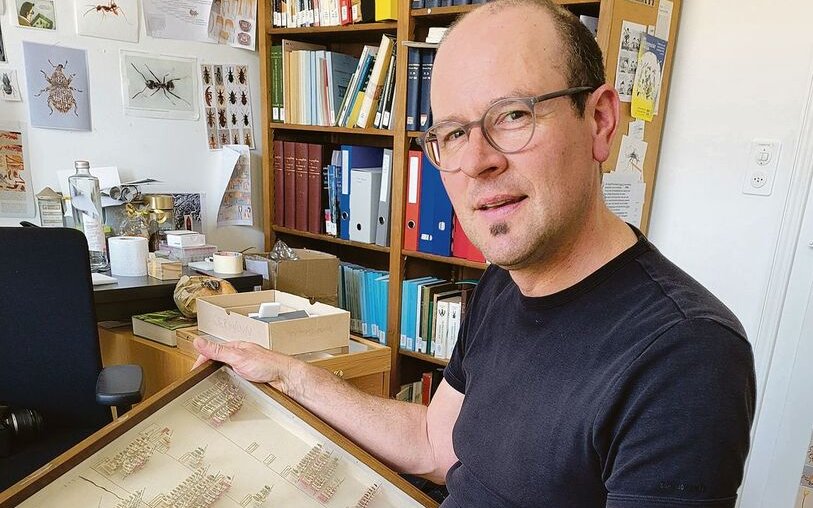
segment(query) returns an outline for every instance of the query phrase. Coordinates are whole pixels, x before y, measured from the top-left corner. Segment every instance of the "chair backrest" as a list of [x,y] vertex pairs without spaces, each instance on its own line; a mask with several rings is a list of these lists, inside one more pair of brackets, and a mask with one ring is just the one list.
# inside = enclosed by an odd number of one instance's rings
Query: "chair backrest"
[[112,420],[110,409],[95,402],[95,384],[102,365],[95,313],[87,241],[79,230],[64,228],[0,228],[0,401],[14,407],[35,409],[41,413],[47,427],[74,427],[99,428]]

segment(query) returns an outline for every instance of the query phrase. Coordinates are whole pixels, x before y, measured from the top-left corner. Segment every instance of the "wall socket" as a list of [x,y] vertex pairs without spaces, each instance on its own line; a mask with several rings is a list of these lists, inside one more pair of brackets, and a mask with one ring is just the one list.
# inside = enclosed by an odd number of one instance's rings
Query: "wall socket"
[[752,140],[746,164],[746,170],[745,179],[743,183],[743,193],[748,194],[769,196],[772,192],[777,170],[781,147],[781,143],[777,140],[761,139]]

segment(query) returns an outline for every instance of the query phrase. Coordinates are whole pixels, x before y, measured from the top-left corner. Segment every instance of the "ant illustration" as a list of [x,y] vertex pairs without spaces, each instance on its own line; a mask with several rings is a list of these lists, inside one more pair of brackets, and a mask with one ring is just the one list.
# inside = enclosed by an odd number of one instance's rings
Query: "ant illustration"
[[234,83],[234,75],[233,68],[229,67],[231,68],[228,68],[227,77],[229,83]]
[[232,125],[237,125],[237,117],[235,113],[232,113],[231,115],[231,119]]
[[233,144],[240,144],[240,140],[239,133],[235,132],[233,135]]
[[239,67],[238,70],[238,81],[241,85],[246,83],[246,68],[244,67]]
[[229,92],[229,101],[232,105],[236,104],[237,100],[237,96],[235,92],[234,91],[230,91],[232,92]]
[[228,144],[229,142],[227,133],[225,131],[221,131],[220,136],[221,145],[222,144]]
[[209,145],[210,149],[217,149],[217,139],[216,139],[214,134],[210,134],[209,139]]
[[242,91],[244,92],[241,92],[241,96],[240,100],[242,105],[246,106],[248,102],[248,98],[246,92]]
[[187,100],[174,93],[175,86],[174,82],[185,78],[176,78],[168,79],[169,73],[165,74],[163,78],[160,78],[144,63],[146,70],[156,79],[148,79],[131,61],[131,66],[136,70],[143,79],[145,86],[142,90],[131,97],[133,99],[148,90],[152,90],[154,92],[148,96],[151,97],[160,91],[164,93],[163,94],[174,106],[175,104],[170,97],[171,95],[182,101],[189,106],[192,106]]
[[218,111],[218,121],[221,128],[225,128],[227,126],[227,122],[225,110],[222,110]]
[[94,11],[101,14],[103,19],[109,14],[117,16],[120,14],[124,17],[125,21],[129,24],[129,20],[128,20],[124,11],[120,6],[118,6],[114,0],[110,0],[107,4],[87,4],[87,7],[91,7],[84,13],[83,17],[90,13]]
[[243,120],[244,126],[248,127],[250,123],[248,113],[245,113],[245,112],[241,115],[243,116]]
[[212,84],[211,83],[211,74],[208,67],[204,67],[203,72],[203,80],[206,85]]
[[215,84],[218,85],[222,85],[223,81],[222,70],[220,66],[216,66],[218,67],[215,67]]
[[211,111],[207,111],[207,125],[212,129],[215,125],[215,116],[214,111],[209,110]]
[[252,141],[251,132],[249,131],[245,131],[244,135],[245,141],[244,145],[250,146],[253,144]]
[[223,105],[225,101],[225,97],[223,92],[222,90],[218,90],[217,94],[217,98],[218,102],[221,106]]

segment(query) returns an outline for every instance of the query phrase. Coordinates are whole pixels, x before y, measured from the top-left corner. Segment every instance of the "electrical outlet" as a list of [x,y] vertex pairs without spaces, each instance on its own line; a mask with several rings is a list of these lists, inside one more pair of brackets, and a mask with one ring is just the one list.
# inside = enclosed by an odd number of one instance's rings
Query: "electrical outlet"
[[782,144],[778,140],[754,139],[751,144],[746,165],[746,173],[743,185],[743,193],[748,194],[769,196],[772,192]]

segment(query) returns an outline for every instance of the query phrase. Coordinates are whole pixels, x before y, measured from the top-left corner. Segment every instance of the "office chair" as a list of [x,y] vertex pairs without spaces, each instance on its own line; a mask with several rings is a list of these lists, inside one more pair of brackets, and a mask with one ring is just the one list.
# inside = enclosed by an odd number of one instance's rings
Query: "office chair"
[[[122,411],[143,397],[143,380],[140,366],[117,366],[102,370],[101,358],[89,264],[88,246],[84,235],[73,228],[23,228],[0,228],[0,403],[17,410],[17,424],[36,424],[33,420],[26,422],[26,408],[38,412],[44,423],[44,431],[27,443],[23,443],[20,434],[10,436],[11,453],[0,457],[0,491],[4,490],[113,420],[110,405]],[[10,438],[7,428],[4,437]]]

